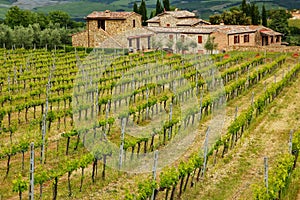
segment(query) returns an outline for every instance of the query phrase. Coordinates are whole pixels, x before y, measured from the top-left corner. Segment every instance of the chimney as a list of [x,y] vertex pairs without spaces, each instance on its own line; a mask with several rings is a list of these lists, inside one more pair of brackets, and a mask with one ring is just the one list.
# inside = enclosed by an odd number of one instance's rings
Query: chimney
[[112,11],[108,10],[105,10],[105,16],[109,16],[108,17],[110,16],[110,12]]

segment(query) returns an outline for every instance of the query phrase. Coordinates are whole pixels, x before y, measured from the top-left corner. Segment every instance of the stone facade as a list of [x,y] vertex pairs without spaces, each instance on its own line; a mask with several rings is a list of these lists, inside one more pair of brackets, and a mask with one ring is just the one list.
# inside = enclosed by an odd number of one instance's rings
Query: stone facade
[[[178,51],[178,45],[182,45],[190,49],[182,52],[190,52],[207,53],[204,47],[209,35],[215,38],[214,42],[218,44],[217,51],[225,51],[233,47],[252,46],[280,46],[282,34],[262,26],[222,25],[209,25],[203,20],[196,18],[194,13],[187,11],[168,11],[148,20],[148,26],[142,28],[141,21],[141,16],[133,12],[110,12],[112,11],[98,12],[95,11],[86,17],[87,22],[87,26],[85,31],[72,35],[73,46],[112,48],[128,48],[132,51],[136,51],[161,48],[170,48],[174,51]],[[179,40],[183,43],[178,44]]]
[[109,39],[114,40],[113,44],[110,44],[111,48],[126,48],[121,43],[113,39],[114,36],[121,34],[125,31],[131,31],[142,27],[141,22],[141,15],[133,12],[112,12],[108,10],[104,12],[94,12],[87,16],[86,19],[87,23],[85,31],[72,35],[72,45],[75,46],[92,47],[96,47],[101,46],[101,43]]
[[184,10],[176,10],[174,11],[166,11],[148,20],[147,21],[149,27],[168,27],[187,26],[191,26],[189,27],[206,24],[210,24],[211,23],[204,21],[206,20],[198,19],[194,13]]
[[[147,29],[154,32],[156,36],[151,39],[155,41],[160,43],[162,48],[170,49],[178,53],[196,53],[194,52],[201,53],[206,53],[204,46],[208,39],[209,35],[213,33],[213,29],[208,29],[196,27],[147,27]],[[181,50],[177,48],[177,44],[180,42],[186,48],[185,50]]]
[[223,25],[212,25],[207,27],[211,27],[211,28],[215,27],[215,29],[211,36],[215,38],[214,42],[218,44],[218,50],[226,50],[232,47],[255,46],[281,46],[281,38],[282,34],[276,32],[268,28],[261,26],[244,26],[238,25],[234,26],[234,25],[229,26]]

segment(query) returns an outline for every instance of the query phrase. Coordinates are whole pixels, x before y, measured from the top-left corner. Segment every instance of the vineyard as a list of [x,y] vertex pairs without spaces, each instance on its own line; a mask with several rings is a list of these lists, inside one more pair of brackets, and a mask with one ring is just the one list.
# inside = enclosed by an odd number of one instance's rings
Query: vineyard
[[40,198],[45,199],[253,199],[296,199],[299,192],[300,176],[298,156],[300,147],[300,135],[299,124],[300,114],[298,101],[300,94],[298,90],[300,66],[298,54],[269,52],[229,52],[225,54],[205,55],[198,54],[180,55],[158,51],[125,55],[123,50],[107,52],[103,49],[95,49],[90,52],[75,49],[74,51],[38,49],[0,49],[0,179],[0,199]]

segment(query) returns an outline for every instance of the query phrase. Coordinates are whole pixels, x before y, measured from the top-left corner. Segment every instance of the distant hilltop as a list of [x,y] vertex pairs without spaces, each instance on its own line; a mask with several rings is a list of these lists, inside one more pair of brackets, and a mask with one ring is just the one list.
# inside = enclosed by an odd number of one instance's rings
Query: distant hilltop
[[[23,9],[27,9],[47,13],[53,10],[60,10],[69,13],[72,18],[81,19],[96,9],[97,10],[127,11],[133,11],[133,1],[128,2],[124,0],[97,0],[99,1],[91,0],[23,0],[2,0],[0,6],[0,18],[4,18],[4,16],[9,6],[15,5]],[[183,10],[195,11],[200,18],[204,19],[208,19],[210,15],[223,12],[223,10],[229,9],[235,6],[239,6],[242,0],[230,0],[224,1],[220,3],[220,1],[188,0],[181,1],[175,0],[171,1],[172,6],[176,7]],[[250,0],[255,3],[260,7],[264,4],[268,10],[273,8],[300,9],[300,0],[270,0],[266,1],[258,0]],[[151,11],[155,9],[156,4],[156,0],[146,0],[147,14],[150,16]]]

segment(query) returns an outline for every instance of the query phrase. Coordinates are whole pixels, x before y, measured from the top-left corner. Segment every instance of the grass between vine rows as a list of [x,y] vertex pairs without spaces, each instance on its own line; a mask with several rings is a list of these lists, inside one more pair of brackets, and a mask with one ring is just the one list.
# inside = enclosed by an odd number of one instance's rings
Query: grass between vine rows
[[[299,129],[300,109],[300,104],[298,100],[300,96],[300,91],[298,86],[300,82],[299,78],[287,88],[285,88],[280,97],[270,104],[261,116],[257,118],[250,128],[246,131],[236,147],[223,159],[215,166],[210,169],[204,181],[197,184],[195,188],[189,189],[181,199],[253,199],[253,190],[252,183],[264,182],[264,169],[263,160],[264,156],[269,157],[269,167],[271,168],[279,154],[288,152],[288,145],[289,133],[291,129]],[[290,185],[291,191],[285,192],[289,195],[284,199],[295,199],[299,190],[299,161],[298,168],[292,175],[293,179]]]
[[[71,182],[74,194],[73,198],[99,198],[103,199],[112,198],[117,199],[121,194],[127,192],[125,191],[135,185],[141,177],[146,177],[149,175],[140,175],[136,176],[117,172],[114,170],[108,168],[106,181],[101,180],[100,176],[98,176],[98,180],[96,181],[95,185],[91,185],[90,177],[91,173],[91,166],[86,171],[86,176],[84,184],[83,192],[81,193],[78,192],[78,188],[80,183],[80,170],[74,172],[71,178]],[[229,105],[228,114],[229,112],[229,118],[232,118],[234,111],[235,106],[233,105],[239,104],[241,111],[245,105],[250,102],[251,93],[243,94],[245,99],[241,101],[240,97],[236,100],[232,101],[232,105]],[[55,159],[56,155],[64,156],[65,150],[65,145],[63,144],[64,140],[60,140],[59,147],[57,153],[54,151],[47,159],[52,162],[56,163],[61,161]],[[66,176],[63,176],[59,181],[59,198],[65,198],[68,192],[67,185]],[[9,175],[9,179],[13,178],[21,167],[20,165],[21,155],[19,154],[13,160],[12,166],[14,170]],[[51,183],[46,183],[44,191],[45,199],[51,198]],[[256,90],[255,94],[259,94],[263,89],[263,84],[260,84],[259,86],[252,88]],[[25,156],[26,161],[25,166],[29,166],[29,156],[28,152]],[[70,152],[75,154],[71,156],[78,157],[81,152],[85,152],[82,148],[80,152]],[[50,146],[49,144],[49,149],[55,149],[57,144],[52,142]],[[72,139],[70,150],[75,146],[75,141]],[[265,82],[272,82],[273,78],[271,75]],[[280,77],[281,71],[277,69],[276,73],[278,78]],[[5,162],[2,162],[1,170],[5,168]],[[199,131],[204,132],[205,127],[203,126]],[[228,162],[231,160],[230,156],[224,161]],[[98,173],[102,172],[101,166],[99,166]],[[35,193],[38,194],[38,185],[36,185],[36,189]],[[99,197],[99,189],[104,188],[101,192]],[[23,172],[28,174],[28,168]],[[39,153],[37,149],[36,156],[37,158]],[[14,199],[18,197],[15,193]],[[287,69],[287,64],[283,68]],[[245,161],[245,166],[247,166],[247,162]],[[54,135],[57,135],[57,131]],[[87,193],[89,197],[86,197]]]

